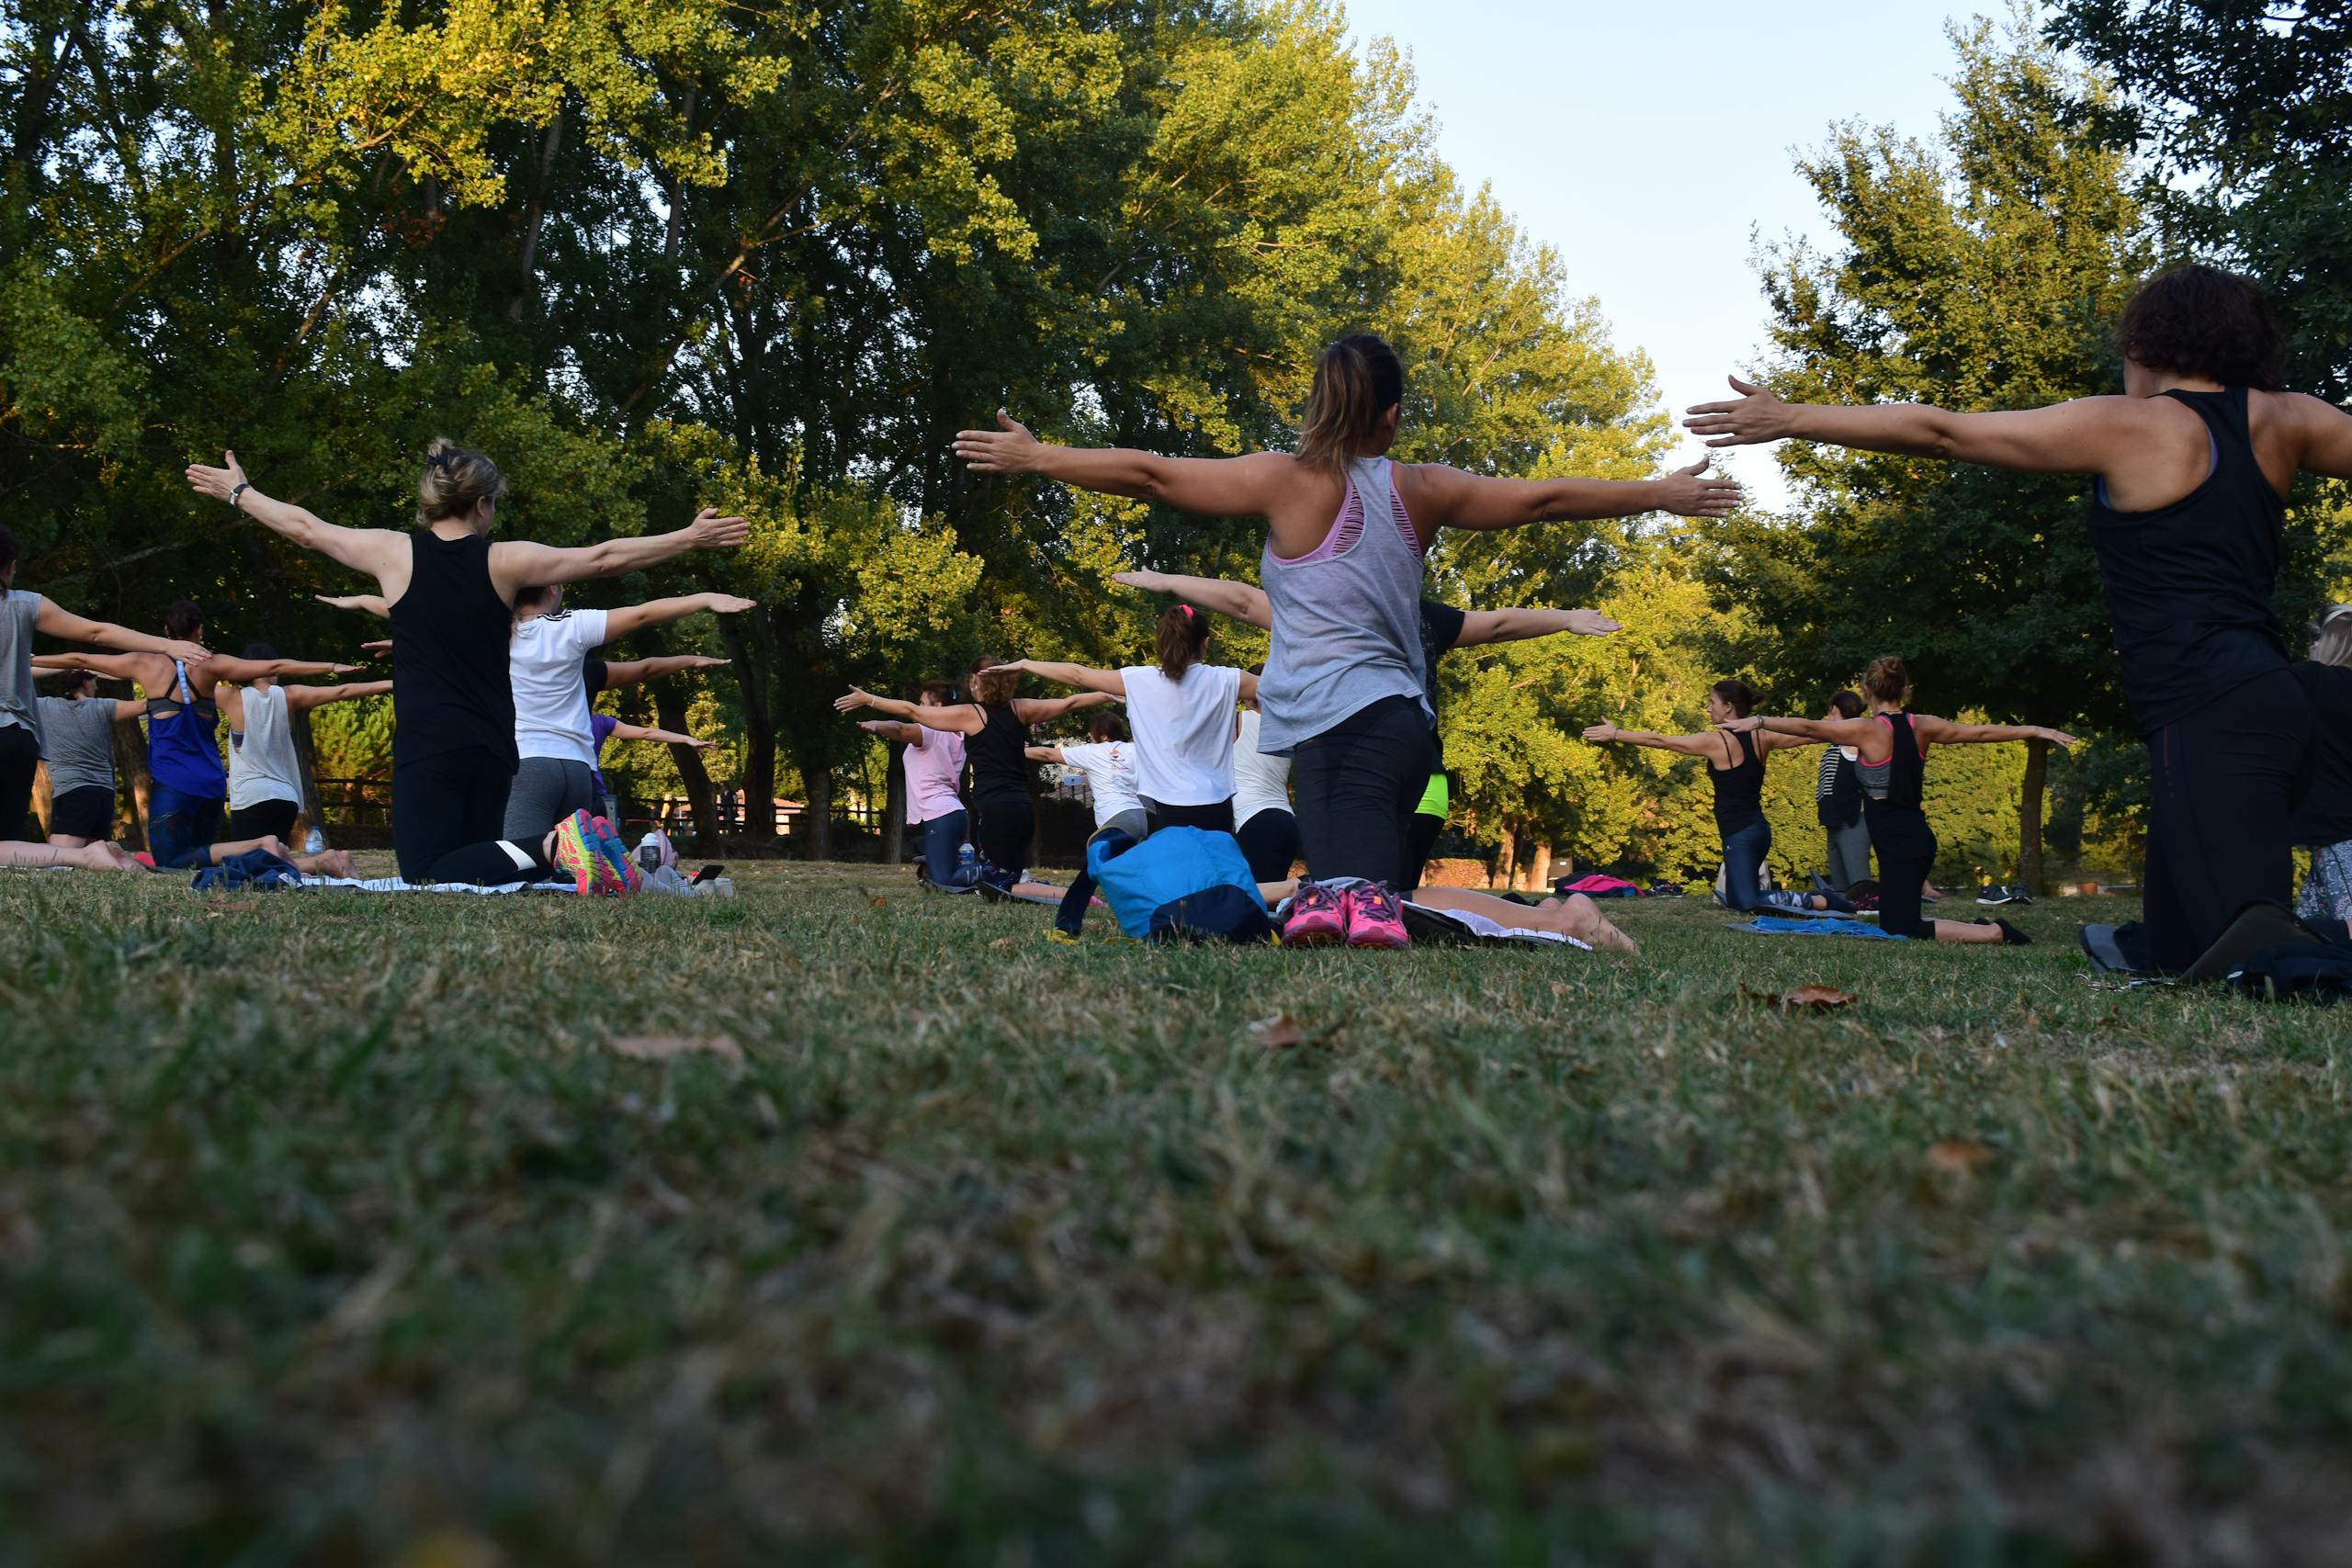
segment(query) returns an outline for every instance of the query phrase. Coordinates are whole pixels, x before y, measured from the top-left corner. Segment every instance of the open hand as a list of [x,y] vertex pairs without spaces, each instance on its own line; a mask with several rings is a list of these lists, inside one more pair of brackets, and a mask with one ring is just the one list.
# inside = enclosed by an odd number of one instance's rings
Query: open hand
[[185,470],[187,479],[197,492],[210,499],[227,502],[238,485],[247,482],[245,474],[232,450],[224,454],[226,467],[216,468],[198,464],[189,464]]
[[1137,570],[1113,574],[1112,581],[1122,585],[1150,592],[1167,592],[1168,574],[1148,570]]
[[1724,720],[1713,727],[1719,731],[1735,734],[1758,732],[1763,728],[1764,720],[1763,716],[1751,715]]
[[1792,406],[1766,389],[1736,377],[1728,378],[1729,387],[1741,395],[1736,399],[1691,406],[1684,423],[1687,429],[1697,434],[1712,437],[1706,444],[1712,448],[1771,442],[1791,434]]
[[833,705],[837,713],[848,713],[872,705],[876,700],[872,694],[861,689],[853,687],[847,694],[836,699]]
[[1658,509],[1677,515],[1718,518],[1728,514],[1743,502],[1743,491],[1736,481],[1723,476],[1706,477],[1710,460],[1703,458],[1658,480],[1661,497]]
[[1582,739],[1589,742],[1611,742],[1617,740],[1622,733],[1618,727],[1610,722],[1586,728],[1582,733]]
[[688,738],[684,743],[689,749],[698,751],[713,749],[718,743],[714,740],[698,738]]
[[2040,738],[2050,743],[2069,750],[2080,743],[2079,739],[2069,733],[2044,726],[2039,729]]
[[744,597],[723,593],[708,593],[704,595],[707,609],[718,614],[739,614],[756,607],[756,601]]
[[741,547],[748,539],[749,526],[745,519],[740,516],[720,516],[716,508],[704,508],[689,526],[692,541],[690,548],[732,548]]
[[995,673],[1005,672],[1026,673],[1031,672],[1034,667],[1034,660],[1021,660],[991,666],[983,673]]
[[1623,628],[1621,623],[1599,612],[1587,609],[1577,609],[1567,612],[1567,628],[1573,635],[1590,636],[1606,636]]
[[166,643],[164,650],[166,656],[177,661],[190,665],[199,664],[212,657],[210,651],[201,644],[185,640],[171,640]]
[[365,667],[361,665],[337,662],[332,665],[331,672],[338,676],[342,675],[364,672]]
[[392,657],[393,644],[392,638],[364,642],[360,645],[363,650],[377,659],[389,659]]
[[963,458],[973,472],[993,474],[1015,474],[1033,471],[1042,446],[1028,428],[1012,419],[1001,407],[997,412],[998,430],[960,430],[953,445],[956,457]]

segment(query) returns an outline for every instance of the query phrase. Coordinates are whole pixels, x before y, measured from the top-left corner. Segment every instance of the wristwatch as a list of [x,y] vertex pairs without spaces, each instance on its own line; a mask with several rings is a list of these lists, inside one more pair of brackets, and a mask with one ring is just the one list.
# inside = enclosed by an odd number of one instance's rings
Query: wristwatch
[[250,482],[242,481],[233,487],[228,500],[228,503],[233,510],[237,508],[238,501],[243,492],[251,488]]

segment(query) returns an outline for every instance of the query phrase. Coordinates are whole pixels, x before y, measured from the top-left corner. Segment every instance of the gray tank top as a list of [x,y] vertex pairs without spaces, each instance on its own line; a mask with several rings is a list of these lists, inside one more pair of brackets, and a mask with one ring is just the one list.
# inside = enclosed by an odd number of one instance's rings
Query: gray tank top
[[279,688],[256,689],[249,685],[242,696],[242,713],[245,727],[241,741],[232,736],[228,773],[229,808],[235,810],[275,800],[300,801],[298,764],[288,722],[286,694]]
[[31,663],[34,649],[35,621],[42,600],[40,594],[25,589],[11,589],[0,600],[0,726],[17,725],[30,730],[38,740],[40,734],[40,712]]
[[1386,458],[1358,458],[1348,462],[1346,493],[1330,532],[1314,552],[1287,561],[1275,554],[1270,539],[1261,558],[1261,582],[1272,607],[1272,646],[1258,691],[1261,716],[1259,748],[1266,755],[1283,756],[1378,701],[1399,695],[1416,698],[1435,723],[1423,687],[1418,613],[1424,562],[1412,525],[1394,488]]
[[46,695],[39,699],[41,720],[42,758],[48,768],[53,795],[85,787],[114,788],[113,751],[116,700],[97,696],[75,700]]

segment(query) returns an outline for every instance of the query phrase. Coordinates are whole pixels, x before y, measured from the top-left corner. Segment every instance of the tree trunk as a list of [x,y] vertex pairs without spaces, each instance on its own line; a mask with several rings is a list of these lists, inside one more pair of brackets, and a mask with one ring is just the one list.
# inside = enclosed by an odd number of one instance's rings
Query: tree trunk
[[133,824],[139,831],[138,848],[147,848],[146,832],[153,782],[147,767],[145,740],[142,727],[137,724],[117,724],[114,733],[114,761],[119,781],[129,785],[133,807]]
[[1549,842],[1539,840],[1533,846],[1526,876],[1521,890],[1532,893],[1548,891],[1553,851]]
[[907,799],[904,780],[903,754],[905,748],[897,742],[888,742],[887,748],[885,806],[882,825],[882,861],[885,865],[897,865],[903,860],[905,852]]
[[2039,897],[2043,889],[2043,818],[2048,764],[2048,741],[2037,739],[2027,741],[2027,762],[2022,784],[2019,808],[2020,840],[2017,877],[2029,892]]
[[[673,743],[669,749],[686,792],[695,826],[694,837],[688,848],[691,853],[707,856],[719,852],[714,789],[697,750]],[[674,676],[650,682],[659,727],[675,733],[687,733],[687,700],[684,687]]]
[[1488,878],[1488,886],[1510,890],[1513,886],[1517,849],[1515,834],[1510,823],[1506,821],[1500,825],[1498,845],[1492,872]]
[[802,763],[806,811],[802,818],[803,840],[799,847],[802,859],[813,861],[831,859],[832,781],[830,766],[811,760]]

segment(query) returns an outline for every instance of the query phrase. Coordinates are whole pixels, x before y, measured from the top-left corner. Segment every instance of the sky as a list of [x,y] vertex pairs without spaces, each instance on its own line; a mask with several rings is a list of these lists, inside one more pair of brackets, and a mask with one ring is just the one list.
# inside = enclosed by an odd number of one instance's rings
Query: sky
[[[1422,102],[1437,119],[1439,150],[1471,188],[1485,182],[1527,236],[1558,251],[1570,294],[1596,296],[1618,345],[1645,350],[1670,410],[1726,394],[1724,375],[1754,360],[1766,337],[1766,311],[1753,259],[1757,240],[1796,234],[1829,239],[1826,220],[1793,168],[1793,152],[1823,144],[1834,121],[1855,119],[1930,140],[1951,102],[1946,18],[2007,14],[2001,0],[1348,0],[1349,25],[1358,39],[1387,36],[1411,52]],[[1731,468],[1763,505],[1781,505],[1787,491],[1766,451],[1741,451]]]

